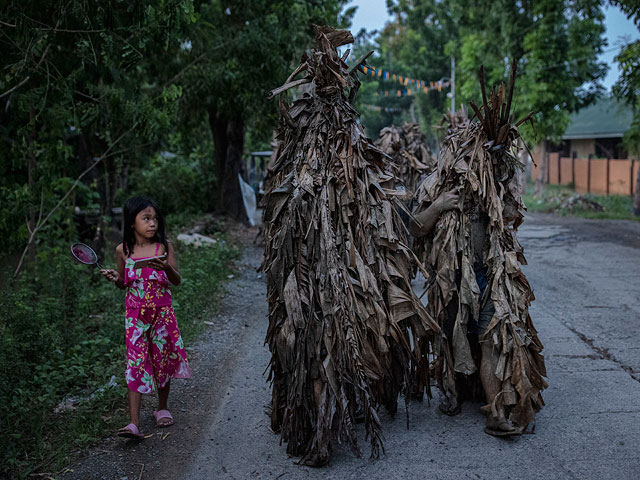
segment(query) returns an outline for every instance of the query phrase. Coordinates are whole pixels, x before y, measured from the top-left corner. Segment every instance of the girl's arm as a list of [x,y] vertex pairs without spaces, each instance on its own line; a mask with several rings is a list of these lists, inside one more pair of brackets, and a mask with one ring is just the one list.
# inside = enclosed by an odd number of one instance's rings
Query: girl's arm
[[123,244],[119,244],[116,248],[116,263],[118,275],[118,279],[115,283],[118,288],[122,289],[126,289],[125,278],[125,261],[123,248]]
[[172,244],[168,242],[168,256],[166,261],[168,265],[165,269],[165,271],[170,282],[174,285],[179,285],[181,282],[181,277],[179,272],[177,266],[174,249]]
[[153,268],[157,270],[162,270],[166,272],[167,277],[172,284],[178,286],[181,282],[181,277],[179,272],[177,266],[174,249],[172,244],[168,243],[167,257],[166,260],[159,260],[157,259],[149,262],[149,267]]
[[124,271],[125,262],[122,244],[121,244],[116,247],[116,260],[117,270],[109,269],[103,269],[99,271],[104,275],[106,279],[114,283],[118,288],[122,289],[126,289]]

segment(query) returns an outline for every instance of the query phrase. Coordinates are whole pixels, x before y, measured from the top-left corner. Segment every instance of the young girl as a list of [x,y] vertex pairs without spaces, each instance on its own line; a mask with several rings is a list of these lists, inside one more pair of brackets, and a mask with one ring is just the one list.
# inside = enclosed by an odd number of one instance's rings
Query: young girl
[[[171,378],[187,378],[191,376],[184,347],[172,306],[172,299],[169,282],[179,286],[181,278],[177,268],[173,246],[166,239],[164,218],[155,202],[149,198],[137,196],[128,199],[124,207],[124,225],[123,242],[116,247],[117,270],[102,269],[101,273],[118,287],[128,291],[125,298],[126,316],[125,324],[127,357],[126,376],[131,423],[117,432],[119,436],[131,438],[142,438],[139,428],[139,416],[142,394],[152,393],[155,385],[158,391],[158,408],[153,413],[158,427],[167,427],[173,424],[173,419],[167,408]],[[134,268],[135,262],[163,255],[164,258],[150,260],[145,267]]]

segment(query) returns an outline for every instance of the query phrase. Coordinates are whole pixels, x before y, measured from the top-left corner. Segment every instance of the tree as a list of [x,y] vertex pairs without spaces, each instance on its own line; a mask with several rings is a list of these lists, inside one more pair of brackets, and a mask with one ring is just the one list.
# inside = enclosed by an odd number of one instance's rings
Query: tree
[[348,22],[353,9],[340,16],[345,0],[317,1],[289,0],[209,0],[195,3],[198,21],[186,40],[190,46],[183,54],[183,63],[197,62],[186,75],[185,98],[182,111],[188,116],[207,120],[214,140],[214,158],[217,193],[216,210],[236,219],[246,220],[238,179],[247,128],[271,130],[276,124],[276,104],[267,98],[267,93],[286,79],[293,63],[300,55],[299,45],[309,45],[314,38],[313,23],[343,26]]
[[[520,117],[533,110],[535,127],[546,152],[549,141],[558,141],[568,124],[570,114],[594,101],[603,90],[600,82],[606,72],[606,66],[596,60],[605,45],[602,6],[601,0],[560,1],[556,0],[525,1],[501,0],[496,2],[463,0],[456,0],[454,10],[460,36],[459,61],[460,92],[463,101],[479,98],[479,92],[475,76],[480,65],[484,65],[490,86],[503,78],[510,61],[518,62],[518,77],[514,115]],[[542,176],[546,171],[546,153],[543,152]],[[529,141],[533,139],[533,132],[524,130]]]
[[[619,64],[621,75],[614,88],[614,92],[624,98],[632,107],[634,111],[634,115],[632,123],[624,138],[624,142],[627,150],[636,155],[640,155],[640,96],[637,92],[640,92],[640,40],[636,40],[622,48],[616,59]],[[635,25],[640,28],[640,6],[635,2],[611,0],[612,4],[621,8],[628,18],[632,19]],[[637,174],[633,206],[633,214],[640,217],[640,169]]]
[[[167,69],[167,57],[180,48],[179,35],[184,26],[195,19],[191,0],[155,0],[142,3],[65,1],[45,2],[24,0],[10,2],[2,8],[2,28],[0,32],[0,58],[4,75],[0,80],[0,188],[5,201],[0,209],[1,231],[8,234],[11,249],[27,240],[33,246],[36,231],[47,231],[47,237],[53,241],[58,236],[66,238],[73,234],[70,208],[74,205],[84,206],[97,200],[101,215],[96,242],[101,246],[106,216],[111,214],[115,193],[120,188],[126,187],[130,168],[155,149],[172,124],[182,89],[172,81],[175,73]],[[82,188],[94,182],[96,189]],[[18,227],[26,216],[28,225]],[[81,175],[83,182],[72,182]]]
[[[372,65],[379,69],[418,80],[435,81],[450,77],[450,58],[447,48],[448,43],[455,34],[455,26],[452,21],[447,2],[439,2],[435,0],[412,1],[402,0],[389,0],[387,4],[388,10],[393,17],[375,37],[360,45],[356,44],[357,55],[371,49],[376,52],[368,61]],[[375,104],[382,107],[381,113],[369,113],[363,109],[363,121],[370,129],[369,135],[376,136],[381,128],[393,122],[418,121],[432,143],[436,137],[436,132],[432,127],[440,122],[443,115],[448,109],[447,89],[441,91],[431,90],[425,93],[414,85],[403,86],[397,80],[377,78],[365,81],[356,105],[362,108],[362,104]],[[396,91],[412,89],[413,95],[397,97]],[[389,97],[379,93],[389,91]],[[365,37],[358,35],[357,42]]]

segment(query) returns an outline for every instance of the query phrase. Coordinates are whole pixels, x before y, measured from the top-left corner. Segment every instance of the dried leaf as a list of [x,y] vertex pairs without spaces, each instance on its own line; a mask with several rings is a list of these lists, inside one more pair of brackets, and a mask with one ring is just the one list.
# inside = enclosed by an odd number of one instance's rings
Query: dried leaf
[[272,383],[271,429],[280,432],[290,454],[302,456],[304,461],[329,452],[331,446],[344,441],[358,453],[354,414],[362,413],[373,456],[377,456],[382,448],[381,426],[376,409],[382,404],[394,411],[399,391],[411,388],[414,375],[421,367],[421,388],[429,392],[428,352],[432,337],[439,329],[410,287],[410,267],[413,256],[406,243],[406,229],[392,203],[398,201],[397,180],[388,157],[366,137],[348,98],[358,87],[357,71],[350,73],[334,47],[346,38],[346,34],[324,27],[317,30],[315,49],[302,60],[312,87],[307,94],[281,109],[277,159],[272,162],[264,203],[265,253],[262,267],[268,278],[269,326],[266,339],[272,354],[269,377]]
[[[453,330],[453,338],[444,337],[435,345],[437,358],[433,366],[440,388],[447,393],[456,393],[454,377],[456,372],[469,374],[477,369],[471,356],[467,330],[468,318],[476,318],[481,305],[490,297],[496,310],[484,336],[500,354],[495,373],[502,383],[502,393],[495,398],[491,408],[495,414],[497,403],[506,406],[512,420],[524,427],[534,421],[535,414],[544,404],[540,391],[547,387],[542,347],[528,312],[534,294],[519,266],[525,262],[522,248],[516,237],[517,228],[522,223],[524,207],[517,184],[516,171],[521,167],[517,153],[519,134],[516,127],[510,124],[510,111],[515,75],[513,70],[508,93],[503,86],[493,90],[487,98],[483,78],[480,79],[483,96],[483,106],[471,105],[478,119],[470,122],[464,111],[449,117],[449,126],[435,170],[419,186],[417,192],[418,211],[424,209],[444,192],[456,189],[460,192],[462,210],[456,209],[441,216],[431,234],[415,241],[413,247],[428,271],[435,272],[436,278],[428,290],[428,312],[443,326],[447,318],[447,306],[452,301],[458,301],[458,309]],[[476,259],[472,243],[472,228],[467,211],[475,205],[487,218],[484,243],[489,245],[482,253],[481,261],[488,269],[488,293],[481,296],[472,267]]]

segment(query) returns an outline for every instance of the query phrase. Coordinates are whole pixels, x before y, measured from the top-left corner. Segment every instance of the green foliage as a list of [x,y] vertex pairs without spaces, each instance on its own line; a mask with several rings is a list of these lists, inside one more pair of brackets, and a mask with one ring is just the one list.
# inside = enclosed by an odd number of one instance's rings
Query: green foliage
[[[506,79],[506,73],[512,60],[517,61],[518,71],[514,108],[516,120],[533,110],[538,134],[544,139],[557,140],[567,127],[570,113],[592,102],[602,91],[601,80],[606,72],[606,66],[596,60],[605,43],[601,0],[560,1],[556,0],[496,0],[458,0],[447,2],[432,0],[388,0],[387,5],[394,18],[374,41],[378,43],[379,58],[373,58],[384,68],[417,78],[432,80],[450,77],[450,55],[456,57],[456,107],[481,100],[478,70],[483,65],[488,89]],[[414,97],[416,116],[432,138],[437,135],[431,127],[438,124],[451,104],[443,91]],[[533,131],[524,130],[528,140],[533,140]],[[381,99],[379,104],[385,106],[393,99]]]
[[[0,437],[3,471],[11,476],[27,475],[34,469],[58,469],[63,465],[72,449],[84,446],[117,427],[124,418],[115,411],[125,409],[124,364],[124,293],[105,281],[95,269],[73,263],[67,253],[54,250],[41,253],[44,258],[15,282],[6,286],[0,299],[0,307],[4,313],[0,321],[0,382],[7,387],[0,390],[0,421],[4,434]],[[193,339],[215,307],[216,293],[229,271],[229,261],[237,256],[237,251],[219,236],[216,245],[196,250],[178,245],[177,256],[184,282],[173,289],[175,310],[183,336],[187,342]],[[74,404],[75,410],[56,413],[56,407],[65,402]]]
[[0,339],[1,380],[4,385],[11,385],[12,389],[2,389],[0,401],[2,428],[11,435],[2,437],[0,448],[4,456],[2,464],[16,471],[35,466],[47,459],[52,434],[58,434],[68,419],[66,415],[53,415],[54,408],[63,398],[90,394],[109,382],[108,370],[114,368],[122,354],[122,336],[120,316],[122,301],[113,288],[86,267],[74,264],[59,252],[51,251],[43,262],[39,262],[16,282],[5,287],[0,302],[0,307],[6,312],[0,324],[3,333]]
[[[620,53],[616,58],[620,68],[621,74],[619,79],[614,87],[614,93],[624,98],[634,109],[634,118],[631,126],[624,138],[625,146],[629,151],[640,156],[640,58],[640,41],[635,41],[622,48]],[[640,6],[635,7],[620,5],[623,10],[628,16],[633,18],[636,25],[640,25]]]
[[[389,13],[394,17],[375,37],[363,32],[358,35],[354,50],[357,58],[371,50],[376,52],[368,61],[377,68],[411,78],[435,81],[451,77],[450,56],[447,50],[447,43],[456,36],[448,3],[429,0],[409,2],[405,0],[387,1]],[[392,123],[401,124],[405,122],[418,121],[430,140],[435,140],[437,134],[433,126],[439,124],[449,105],[448,89],[398,97],[395,92],[408,88],[395,81],[368,77],[363,80],[361,92],[356,99],[356,106],[362,113],[362,120],[369,136],[376,138],[380,129]],[[392,111],[368,111],[363,105],[372,104],[391,109]],[[391,91],[389,96],[375,95],[384,91]]]
[[199,212],[209,209],[211,199],[207,194],[208,190],[207,177],[207,164],[212,156],[213,146],[211,141],[207,139],[188,153],[182,153],[180,146],[180,139],[169,142],[169,150],[157,153],[151,157],[150,162],[131,178],[131,182],[126,192],[121,191],[117,197],[121,205],[130,196],[137,194],[143,194],[151,197],[167,212],[181,212],[185,214]]
[[188,63],[200,58],[185,75],[187,87],[185,91],[189,115],[194,111],[214,111],[226,118],[244,118],[248,126],[269,134],[276,124],[276,102],[267,98],[268,92],[283,83],[301,54],[305,45],[311,45],[315,34],[312,24],[329,24],[333,26],[345,26],[349,20],[347,11],[342,18],[340,12],[346,0],[321,1],[287,0],[245,0],[230,2],[212,0],[199,3],[196,10],[199,20],[189,32],[190,49],[183,52],[181,62]]
[[[22,228],[26,218],[33,224],[41,208],[44,214],[53,208],[79,174],[104,155],[102,163],[86,177],[86,181],[98,195],[101,214],[110,214],[114,195],[119,185],[126,185],[129,172],[146,161],[149,155],[158,150],[166,133],[174,127],[182,88],[169,81],[175,74],[171,60],[180,46],[179,37],[194,16],[192,0],[155,0],[148,2],[87,2],[80,0],[46,2],[9,0],[0,10],[3,21],[0,55],[3,70],[0,76],[0,190],[10,201],[1,207],[0,236],[10,239],[9,250],[17,249],[27,241],[27,228]],[[60,215],[70,219],[74,206],[84,207],[79,199],[71,197],[61,208]]]
[[[601,80],[606,72],[606,66],[596,60],[605,43],[601,0],[564,1],[550,0],[517,2],[510,0],[496,2],[459,0],[457,10],[460,40],[460,69],[456,72],[460,79],[461,100],[478,102],[481,95],[476,71],[484,64],[488,87],[506,79],[505,73],[511,61],[516,60],[518,68],[518,78],[516,85],[514,117],[520,118],[532,110],[535,115],[535,126],[540,138],[558,140],[568,125],[570,113],[592,102],[602,91]],[[529,141],[533,140],[533,132],[525,129]]]
[[[361,115],[361,121],[369,137],[376,139],[381,129],[390,124],[400,124],[411,121],[410,109],[414,97],[399,97],[395,94],[398,89],[405,89],[396,82],[384,80],[380,78],[365,77],[361,76],[361,86],[355,98],[354,106]],[[381,37],[383,33],[375,32],[367,33],[364,29],[355,36],[355,41],[352,47],[352,54],[358,59],[373,50],[374,54],[367,59],[368,63],[383,70],[402,71],[399,62],[392,63],[389,59],[396,58],[393,53],[388,51],[385,41]],[[390,109],[387,111],[369,110],[369,105],[376,105]],[[379,93],[387,90],[393,92],[389,96],[383,96]]]

